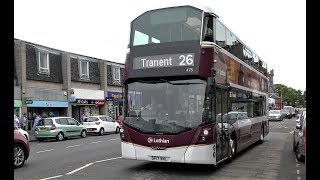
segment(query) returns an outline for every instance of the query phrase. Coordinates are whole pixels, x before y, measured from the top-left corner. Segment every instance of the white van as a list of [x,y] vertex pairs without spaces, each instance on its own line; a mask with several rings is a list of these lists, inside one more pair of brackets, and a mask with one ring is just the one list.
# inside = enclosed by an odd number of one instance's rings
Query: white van
[[296,115],[294,107],[290,106],[285,106],[284,105],[283,110],[286,114],[286,117],[290,119],[293,117],[297,116]]

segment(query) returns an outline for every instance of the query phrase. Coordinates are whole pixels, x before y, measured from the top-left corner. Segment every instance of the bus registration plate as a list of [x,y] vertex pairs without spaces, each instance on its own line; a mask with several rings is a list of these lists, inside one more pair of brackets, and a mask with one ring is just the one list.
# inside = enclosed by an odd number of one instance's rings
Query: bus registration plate
[[153,161],[159,161],[164,162],[168,162],[169,158],[170,157],[158,156],[150,156],[150,160]]

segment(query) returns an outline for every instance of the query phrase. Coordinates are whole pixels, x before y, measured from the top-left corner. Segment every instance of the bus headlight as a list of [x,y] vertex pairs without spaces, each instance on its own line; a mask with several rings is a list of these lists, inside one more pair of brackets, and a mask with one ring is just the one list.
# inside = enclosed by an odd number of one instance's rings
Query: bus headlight
[[203,132],[204,135],[208,135],[209,131],[208,133],[208,130],[205,129]]

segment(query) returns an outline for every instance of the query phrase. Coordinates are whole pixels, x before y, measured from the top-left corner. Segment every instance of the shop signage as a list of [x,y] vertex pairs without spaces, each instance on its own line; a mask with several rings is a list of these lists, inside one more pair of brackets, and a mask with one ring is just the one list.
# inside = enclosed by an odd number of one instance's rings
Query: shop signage
[[96,106],[103,106],[104,105],[104,101],[102,101],[96,100],[95,103]]
[[32,101],[30,104],[30,100],[28,105],[27,101],[29,100],[26,100],[27,107],[68,107],[68,102],[60,101],[33,101],[31,100]]
[[106,97],[106,101],[113,101],[113,97]]
[[108,97],[105,99],[109,98],[113,98],[114,101],[123,101],[123,94],[121,92],[117,92],[109,91],[106,93],[108,93]]
[[25,104],[32,104],[33,102],[33,100],[26,99],[28,100],[24,101],[27,103]]
[[22,101],[20,100],[14,100],[14,107],[21,107],[22,105]]
[[92,105],[103,106],[104,105],[104,101],[102,100],[95,100],[81,99],[76,99],[75,103],[80,104],[87,104]]
[[76,102],[76,97],[74,96],[70,96],[70,97],[69,101],[72,102]]

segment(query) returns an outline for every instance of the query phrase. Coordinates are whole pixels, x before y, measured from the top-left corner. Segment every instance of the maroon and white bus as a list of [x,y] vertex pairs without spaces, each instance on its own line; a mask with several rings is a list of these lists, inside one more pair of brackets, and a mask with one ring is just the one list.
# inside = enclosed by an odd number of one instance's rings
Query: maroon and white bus
[[151,161],[216,165],[225,160],[232,160],[237,153],[256,142],[263,142],[265,137],[269,132],[269,126],[267,118],[268,110],[268,90],[267,65],[229,29],[225,26],[209,8],[201,8],[190,6],[178,6],[147,11],[136,18],[131,23],[130,40],[125,65],[124,82],[125,86],[124,99],[124,119],[120,133],[122,158]]

